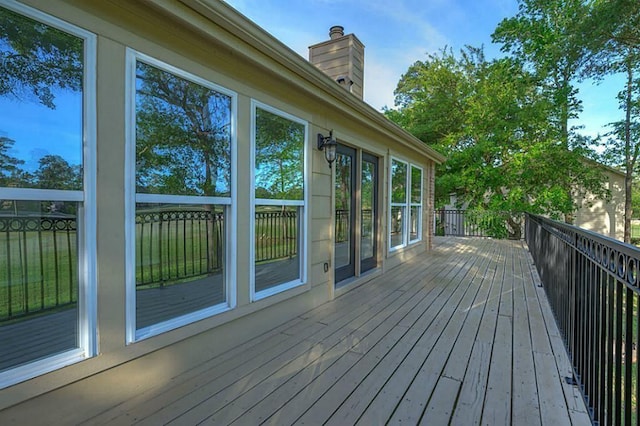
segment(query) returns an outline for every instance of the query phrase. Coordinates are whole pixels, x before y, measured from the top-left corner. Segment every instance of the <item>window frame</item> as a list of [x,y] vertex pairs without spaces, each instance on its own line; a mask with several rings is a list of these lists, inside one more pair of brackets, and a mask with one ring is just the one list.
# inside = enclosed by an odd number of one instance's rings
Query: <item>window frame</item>
[[[408,223],[407,216],[407,207],[409,200],[408,196],[410,193],[407,184],[409,180],[408,178],[410,170],[410,166],[409,162],[400,159],[392,156],[389,166],[389,205],[390,205],[388,217],[388,230],[387,235],[389,240],[388,245],[390,252],[396,251],[406,246],[407,246],[408,237],[407,232],[408,232],[407,223]],[[406,165],[407,177],[405,177],[405,202],[393,202],[393,161]],[[402,229],[402,240],[400,244],[392,246],[391,232],[392,224],[392,211],[393,207],[403,207],[404,209]]]
[[[309,177],[310,170],[309,131],[310,127],[308,121],[257,100],[251,98],[250,160],[250,253],[249,257],[250,269],[250,277],[249,281],[250,291],[250,302],[255,302],[293,288],[307,284],[307,265],[308,223]],[[256,177],[255,169],[256,161],[256,120],[258,108],[304,126],[303,158],[303,200],[281,200],[257,198],[255,194],[256,187],[255,183]],[[298,217],[299,228],[298,237],[298,246],[300,261],[299,279],[282,283],[261,291],[256,292],[255,267],[256,249],[255,245],[256,229],[256,223],[255,218],[257,205],[264,206],[296,206],[300,213]]]
[[78,257],[77,263],[78,281],[78,347],[0,372],[0,389],[93,357],[99,352],[97,333],[97,246],[96,241],[97,231],[96,208],[96,156],[97,120],[96,116],[97,36],[93,33],[49,14],[11,0],[0,0],[1,7],[76,37],[83,41],[83,72],[82,111],[82,173],[83,185],[82,190],[66,190],[23,188],[1,188],[2,198],[19,201],[65,201],[82,203],[83,214],[78,214],[77,219],[80,223],[77,227]]
[[[388,242],[387,246],[390,253],[395,252],[403,248],[413,245],[422,241],[423,219],[423,213],[422,213],[424,194],[423,195],[424,188],[423,184],[424,168],[418,165],[391,155],[389,166],[389,176],[388,180],[389,188],[388,194],[389,198],[388,230],[387,234]],[[405,202],[393,202],[393,162],[405,164],[407,169],[405,184]],[[391,212],[394,207],[402,207],[404,211],[402,229],[402,243],[392,247],[391,235],[392,221],[392,216]],[[420,203],[414,203],[412,199],[412,171],[414,168],[420,170]],[[418,237],[415,239],[411,239],[411,211],[413,207],[418,207],[418,228],[417,233]]]
[[[125,107],[126,123],[125,193],[126,263],[126,344],[131,344],[236,308],[236,261],[233,255],[236,251],[236,236],[237,172],[237,93],[194,74],[131,48],[127,46],[126,51]],[[230,197],[136,193],[136,66],[139,61],[183,79],[231,97],[230,129],[231,133],[230,182],[231,188]],[[136,325],[136,225],[135,221],[136,207],[138,203],[151,203],[221,205],[225,205],[224,254],[224,270],[223,275],[226,298],[225,302],[159,322],[155,324],[138,329]]]
[[[409,165],[410,170],[409,175],[409,216],[409,225],[408,233],[409,245],[420,242],[422,240],[423,220],[423,172],[424,172],[423,168],[419,166],[414,164]],[[420,171],[420,203],[413,203],[413,170],[414,168]],[[418,208],[417,237],[416,239],[411,240],[411,211],[414,207]]]

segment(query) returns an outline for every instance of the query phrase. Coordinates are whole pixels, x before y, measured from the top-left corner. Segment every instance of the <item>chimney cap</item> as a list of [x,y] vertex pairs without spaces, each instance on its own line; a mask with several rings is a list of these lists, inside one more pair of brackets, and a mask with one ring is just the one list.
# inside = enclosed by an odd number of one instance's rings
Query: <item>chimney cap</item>
[[332,26],[329,31],[329,35],[331,39],[334,39],[339,38],[344,36],[344,28],[343,26],[335,25],[337,26]]

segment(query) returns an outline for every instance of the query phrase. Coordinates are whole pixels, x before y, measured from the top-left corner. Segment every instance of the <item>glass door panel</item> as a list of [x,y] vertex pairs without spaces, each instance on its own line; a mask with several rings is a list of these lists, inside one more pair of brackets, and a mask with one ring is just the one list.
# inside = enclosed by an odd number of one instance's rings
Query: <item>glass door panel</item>
[[355,150],[338,144],[335,166],[335,282],[337,283],[355,274],[355,180]]
[[363,153],[362,158],[360,196],[361,215],[360,230],[360,252],[361,272],[364,272],[377,266],[377,167],[378,163],[377,158],[369,154]]

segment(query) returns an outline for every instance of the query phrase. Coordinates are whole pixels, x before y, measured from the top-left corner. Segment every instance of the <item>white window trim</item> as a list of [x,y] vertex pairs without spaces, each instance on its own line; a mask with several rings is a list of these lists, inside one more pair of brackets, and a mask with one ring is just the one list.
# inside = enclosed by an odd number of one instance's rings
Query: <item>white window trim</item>
[[84,52],[83,89],[83,191],[75,191],[32,189],[2,188],[3,198],[18,200],[51,201],[69,201],[82,202],[84,214],[78,216],[77,220],[83,221],[82,226],[78,226],[79,255],[78,262],[78,302],[79,348],[74,349],[23,365],[0,373],[0,389],[92,357],[98,353],[97,329],[96,244],[96,170],[95,154],[96,150],[96,87],[97,39],[96,35],[81,28],[35,9],[12,0],[0,0],[0,6],[17,13],[45,24],[82,39]]
[[[250,269],[250,301],[254,302],[302,285],[307,284],[307,269],[308,217],[309,183],[310,177],[309,126],[307,121],[259,101],[251,99],[250,160],[250,219],[251,223],[250,230],[250,253],[249,257]],[[255,163],[256,133],[256,112],[258,108],[300,124],[304,126],[303,196],[303,200],[279,200],[255,198]],[[300,260],[300,279],[282,283],[276,286],[257,292],[255,290],[255,219],[256,205],[291,206],[299,206],[301,228],[298,235],[299,240],[298,245]]]
[[[422,241],[423,219],[422,221],[423,193],[423,187],[424,171],[423,167],[417,165],[393,156],[392,155],[389,167],[389,203],[390,207],[388,217],[388,228],[387,237],[389,240],[388,244],[390,253],[420,242]],[[405,187],[405,202],[401,203],[392,201],[393,177],[392,169],[394,161],[405,164],[407,168]],[[391,207],[404,207],[402,243],[395,246],[391,246],[391,230],[392,220]],[[420,203],[416,203],[412,202],[412,168],[419,169],[421,174],[420,183]],[[417,232],[418,238],[411,240],[411,211],[412,207],[419,207],[418,227]]]
[[[422,241],[422,236],[423,222],[422,218],[423,216],[422,212],[423,200],[423,188],[424,172],[423,168],[419,166],[414,164],[410,164],[409,183],[409,216],[408,214],[409,222],[409,231],[410,231],[411,221],[411,209],[414,207],[419,207],[418,220],[417,238],[412,240],[411,238],[411,234],[412,233],[408,232],[409,244],[414,244]],[[412,169],[415,168],[420,170],[420,203],[414,203],[412,199],[413,191],[413,184]]]
[[[126,97],[125,101],[126,127],[125,192],[125,226],[127,238],[125,251],[126,263],[126,343],[130,344],[236,308],[237,303],[236,288],[236,243],[235,239],[237,218],[236,204],[237,198],[237,94],[232,91],[193,74],[127,47],[126,52]],[[136,193],[136,156],[136,65],[138,61],[155,67],[230,97],[232,111],[230,119],[231,141],[231,197],[210,197]],[[225,232],[224,275],[226,302],[196,311],[139,329],[136,324],[135,231],[136,233],[135,214],[137,202],[152,203],[165,202],[176,203],[225,205]]]
[[401,244],[395,246],[391,246],[392,211],[392,208],[389,209],[388,220],[388,229],[387,233],[389,252],[393,252],[407,246],[408,236],[408,223],[409,221],[407,217],[411,213],[406,210],[410,200],[408,197],[411,194],[407,186],[409,179],[408,177],[405,178],[405,201],[401,203],[397,202],[393,202],[393,163],[394,161],[405,165],[407,169],[407,176],[410,174],[410,164],[406,161],[392,156],[389,165],[389,203],[390,207],[404,207],[402,238]]

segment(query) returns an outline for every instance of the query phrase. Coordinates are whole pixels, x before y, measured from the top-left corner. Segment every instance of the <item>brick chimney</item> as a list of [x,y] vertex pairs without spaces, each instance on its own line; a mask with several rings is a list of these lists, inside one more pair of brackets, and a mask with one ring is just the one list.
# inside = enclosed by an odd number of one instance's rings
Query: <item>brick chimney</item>
[[360,42],[356,36],[352,34],[344,35],[344,28],[341,26],[332,26],[329,31],[329,40],[313,45],[309,47],[309,61],[332,78],[339,84],[352,93],[363,100],[364,74],[364,45]]

